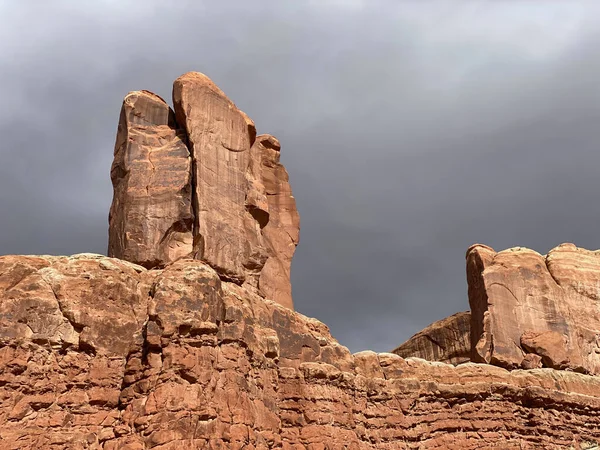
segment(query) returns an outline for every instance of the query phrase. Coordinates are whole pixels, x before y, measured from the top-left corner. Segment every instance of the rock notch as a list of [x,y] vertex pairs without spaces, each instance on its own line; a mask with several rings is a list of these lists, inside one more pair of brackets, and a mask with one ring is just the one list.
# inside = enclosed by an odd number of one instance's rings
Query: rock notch
[[290,279],[291,261],[299,240],[299,217],[286,170],[280,162],[280,143],[271,135],[257,136],[254,122],[243,112],[203,73],[189,72],[176,79],[173,86],[174,113],[158,96],[146,91],[134,92],[127,95],[123,103],[111,176],[114,188],[114,197],[109,220],[109,255],[151,268],[162,267],[178,259],[189,257],[203,261],[215,269],[221,278],[246,287],[289,308],[293,308]]

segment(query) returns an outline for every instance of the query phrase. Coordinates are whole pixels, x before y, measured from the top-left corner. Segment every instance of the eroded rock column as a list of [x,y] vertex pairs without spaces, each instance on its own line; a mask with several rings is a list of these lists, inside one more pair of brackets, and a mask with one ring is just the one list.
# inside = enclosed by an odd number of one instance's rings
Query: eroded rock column
[[293,308],[290,280],[291,261],[299,239],[299,217],[286,170],[280,162],[280,143],[272,135],[257,135],[255,123],[243,112],[205,75],[194,71],[181,76],[174,82],[173,91],[174,113],[159,96],[146,91],[130,93],[123,103],[111,176],[114,187],[114,197],[110,215],[109,254],[150,268],[164,266],[178,259],[188,257],[206,262],[226,281],[231,281],[289,308]]
[[180,77],[173,84],[173,99],[177,121],[185,128],[193,161],[193,208],[195,216],[194,233],[194,252],[196,258],[204,260],[223,276],[240,283],[245,279],[244,264],[248,257],[245,221],[246,175],[250,154],[250,134],[245,116],[207,76],[193,71]]
[[136,91],[128,94],[123,101],[119,123],[111,172],[114,194],[109,216],[109,237],[108,256],[117,257],[150,268],[164,265],[191,254],[193,217],[191,207],[191,160],[185,141],[185,135],[176,125],[174,113],[160,97],[147,91]]

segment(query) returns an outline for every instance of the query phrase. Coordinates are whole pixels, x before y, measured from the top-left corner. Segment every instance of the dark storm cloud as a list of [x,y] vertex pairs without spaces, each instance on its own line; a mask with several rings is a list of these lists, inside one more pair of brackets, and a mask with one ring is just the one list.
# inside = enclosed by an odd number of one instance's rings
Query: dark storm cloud
[[466,247],[479,240],[500,249],[521,244],[543,252],[566,240],[588,248],[599,248],[600,208],[595,200],[600,189],[600,101],[599,8],[591,2],[372,2],[351,1],[325,2],[184,2],[118,1],[90,2],[5,2],[0,7],[0,92],[4,107],[0,109],[0,253],[104,253],[107,239],[107,214],[112,194],[109,172],[121,99],[129,90],[149,89],[169,100],[172,79],[189,70],[205,71],[257,124],[259,130],[279,137],[302,219],[301,242],[292,266],[296,309],[327,323],[336,337],[354,351],[364,349],[389,350],[434,320],[467,308],[464,257]]

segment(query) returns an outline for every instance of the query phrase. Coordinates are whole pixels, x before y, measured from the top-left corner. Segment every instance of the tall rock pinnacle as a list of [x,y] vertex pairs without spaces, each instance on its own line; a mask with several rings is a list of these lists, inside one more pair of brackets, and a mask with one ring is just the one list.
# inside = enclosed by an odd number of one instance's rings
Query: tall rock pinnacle
[[164,266],[178,259],[189,257],[207,262],[222,278],[254,290],[262,296],[293,309],[290,280],[291,261],[299,239],[299,217],[289,183],[287,171],[280,162],[280,143],[271,135],[257,136],[254,122],[243,112],[205,75],[192,71],[176,79],[173,86],[174,112],[157,96],[146,91],[130,93],[123,104],[111,177],[114,185],[114,197],[110,215],[109,254],[150,268]]

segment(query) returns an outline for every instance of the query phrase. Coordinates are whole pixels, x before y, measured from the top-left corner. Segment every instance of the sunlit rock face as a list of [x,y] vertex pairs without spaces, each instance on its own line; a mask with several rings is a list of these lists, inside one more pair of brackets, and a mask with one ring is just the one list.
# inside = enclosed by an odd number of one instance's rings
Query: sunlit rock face
[[459,313],[430,325],[391,353],[360,352],[354,354],[335,340],[325,324],[293,311],[290,281],[290,264],[299,239],[299,218],[286,171],[280,161],[281,145],[274,136],[257,133],[255,125],[206,75],[191,72],[175,80],[173,92],[174,111],[159,97],[147,91],[131,92],[123,101],[112,170],[114,196],[109,218],[109,255],[37,256],[0,256],[0,447],[12,450],[33,449],[145,450],[208,449],[360,450],[387,449],[591,449],[600,446],[600,378],[598,361],[600,261],[598,254],[565,243],[544,257],[523,247],[500,252],[479,244],[467,251],[467,275],[470,312]]
[[557,369],[565,369],[598,375],[600,370],[600,252],[578,248],[572,244],[561,244],[544,256],[532,250],[519,247],[495,253],[490,247],[477,245],[470,248],[467,254],[467,271],[472,318],[472,356],[475,361],[486,362],[509,368],[517,368],[532,361],[531,354],[539,356],[541,365]]
[[470,326],[471,320],[470,311],[455,314],[444,319],[435,322],[418,333],[413,336],[400,346],[392,351],[402,357],[416,357],[431,361],[438,361],[456,365],[466,362],[471,361],[471,343]]
[[509,370],[491,365],[467,363],[458,366],[368,351],[352,354],[332,337],[324,324],[264,298],[237,284],[222,280],[218,273],[203,261],[183,259],[153,271],[115,258],[85,254],[68,257],[32,256],[1,256],[0,263],[0,440],[2,449],[94,449],[101,450],[188,449],[371,449],[589,448],[600,441],[600,378],[559,369]]
[[192,253],[192,231],[193,219],[192,210],[191,159],[185,141],[185,133],[177,127],[173,111],[161,98],[147,91],[136,91],[128,94],[123,101],[118,128],[111,174],[114,192],[109,218],[109,236],[108,255],[129,261],[149,268],[162,266]]
[[299,240],[299,217],[286,170],[280,162],[281,147],[277,139],[269,135],[257,135],[254,122],[244,113],[206,76],[196,71],[180,76],[173,84],[174,111],[159,97],[147,91],[138,91],[128,94],[123,102],[111,175],[114,188],[114,196],[109,219],[109,255],[151,268],[164,266],[179,259],[189,257],[205,262],[215,269],[222,279],[234,282],[287,307],[293,308],[290,279],[291,261]]

